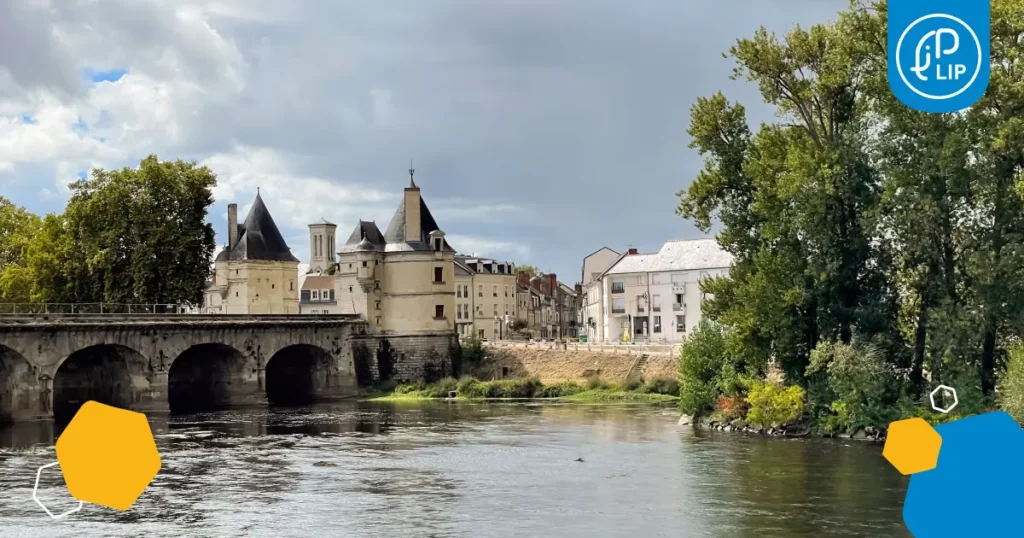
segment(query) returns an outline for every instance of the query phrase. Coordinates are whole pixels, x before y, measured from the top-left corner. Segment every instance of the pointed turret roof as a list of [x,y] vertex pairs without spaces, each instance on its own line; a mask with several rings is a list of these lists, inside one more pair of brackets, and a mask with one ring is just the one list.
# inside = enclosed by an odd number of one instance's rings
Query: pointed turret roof
[[[340,250],[342,252],[347,252],[371,250],[384,252],[386,243],[383,235],[374,222],[360,220],[356,227]],[[365,246],[358,248],[364,240],[373,248],[367,249]]]
[[224,250],[217,256],[218,261],[232,261],[251,260],[300,262],[290,251],[290,250],[258,192],[250,210],[244,222],[238,226],[237,241]]
[[[407,212],[405,198],[402,199],[384,235],[388,251],[432,250],[429,243],[430,233],[440,229],[422,197],[419,197],[420,212],[420,227],[421,237],[408,238],[405,236]],[[445,239],[444,250],[455,251]]]

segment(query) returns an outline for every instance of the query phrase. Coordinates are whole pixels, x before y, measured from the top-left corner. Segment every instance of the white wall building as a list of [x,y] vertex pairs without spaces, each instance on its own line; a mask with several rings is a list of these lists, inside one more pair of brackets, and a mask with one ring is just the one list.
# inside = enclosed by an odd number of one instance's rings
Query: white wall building
[[[727,275],[732,264],[732,256],[720,248],[714,239],[669,240],[655,254],[639,254],[635,248],[620,256],[599,278],[601,317],[597,320],[598,328],[596,341],[648,341],[654,343],[679,343],[701,321],[703,295],[698,284],[705,278]],[[588,317],[597,310],[588,306]]]
[[588,340],[597,342],[604,341],[605,337],[603,321],[604,317],[601,275],[623,256],[621,254],[607,247],[603,247],[584,258],[581,277],[582,298],[580,296],[580,308],[579,325],[581,334],[585,334]]

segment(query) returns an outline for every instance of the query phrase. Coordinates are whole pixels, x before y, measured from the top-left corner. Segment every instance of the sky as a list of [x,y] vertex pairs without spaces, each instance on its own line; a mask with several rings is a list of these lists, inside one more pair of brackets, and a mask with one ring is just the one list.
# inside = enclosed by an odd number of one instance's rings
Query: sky
[[309,256],[307,224],[322,218],[338,224],[339,245],[362,218],[385,229],[409,180],[410,160],[423,196],[452,245],[461,252],[534,265],[570,284],[579,279],[583,257],[602,247],[654,252],[667,240],[703,236],[691,223],[676,215],[677,192],[687,187],[703,165],[702,157],[688,147],[689,107],[699,98],[720,90],[746,106],[752,123],[774,120],[753,84],[729,79],[734,64],[721,53],[762,26],[777,32],[833,20],[847,0],[559,0],[394,0],[387,2],[321,0],[0,0],[0,194],[38,214],[62,211],[69,194],[67,185],[93,168],[130,167],[154,152],[161,160],[189,159],[210,167],[219,177],[209,218],[221,244],[226,242],[226,204],[236,201],[242,219],[258,188],[294,254],[306,262]]

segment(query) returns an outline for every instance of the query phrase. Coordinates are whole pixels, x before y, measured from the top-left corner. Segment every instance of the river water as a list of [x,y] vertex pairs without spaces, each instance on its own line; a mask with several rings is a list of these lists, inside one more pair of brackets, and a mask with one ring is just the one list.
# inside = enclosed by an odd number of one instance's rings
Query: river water
[[[137,503],[125,513],[92,505],[54,522],[30,499],[37,467],[54,460],[55,426],[45,422],[0,428],[0,537],[104,536],[275,537],[655,537],[909,537],[900,520],[906,481],[883,459],[879,446],[850,441],[769,439],[740,433],[698,432],[678,425],[674,406],[470,403],[456,402],[364,403],[351,402],[296,409],[253,409],[183,417],[150,416],[164,467]],[[55,468],[40,481],[40,496],[55,513],[75,505]]]

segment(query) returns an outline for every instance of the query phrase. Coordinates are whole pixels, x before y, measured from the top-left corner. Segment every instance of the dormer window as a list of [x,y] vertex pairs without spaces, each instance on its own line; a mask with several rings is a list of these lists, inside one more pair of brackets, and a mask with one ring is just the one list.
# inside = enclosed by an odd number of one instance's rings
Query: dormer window
[[443,239],[439,238],[435,238],[434,241],[434,250],[438,251],[442,251],[443,247]]

